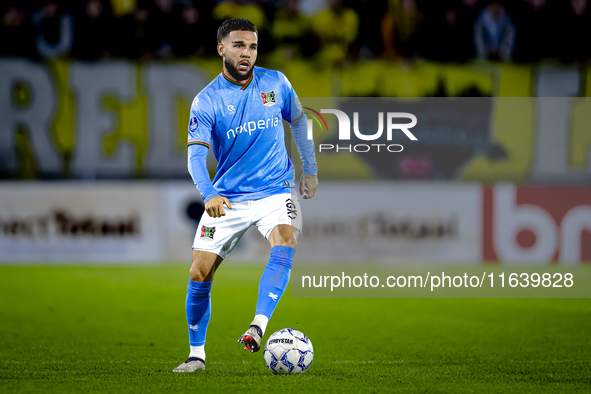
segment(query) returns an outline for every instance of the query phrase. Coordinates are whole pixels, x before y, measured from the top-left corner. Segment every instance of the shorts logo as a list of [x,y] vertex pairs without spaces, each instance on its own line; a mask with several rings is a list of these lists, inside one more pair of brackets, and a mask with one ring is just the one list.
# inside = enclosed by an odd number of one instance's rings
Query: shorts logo
[[286,201],[287,215],[289,218],[293,220],[294,219],[297,217],[297,211],[296,206],[292,199],[287,199]]
[[270,91],[272,92],[261,92],[261,96],[263,103],[264,106],[272,106],[276,104],[276,100],[275,96],[276,96],[274,91]]
[[189,130],[193,132],[194,131],[198,128],[198,122],[197,117],[192,117],[190,120],[189,126]]
[[285,188],[286,187],[290,187],[290,185],[288,181],[284,181]]
[[208,227],[204,225],[202,225],[201,230],[201,234],[200,238],[203,239],[209,239],[213,240],[214,234],[216,230],[216,228],[214,227]]

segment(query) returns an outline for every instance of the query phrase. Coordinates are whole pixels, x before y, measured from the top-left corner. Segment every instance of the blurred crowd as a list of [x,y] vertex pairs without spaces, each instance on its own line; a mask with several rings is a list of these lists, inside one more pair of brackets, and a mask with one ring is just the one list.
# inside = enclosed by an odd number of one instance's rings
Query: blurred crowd
[[554,59],[569,63],[587,61],[591,55],[591,8],[585,0],[251,0],[3,0],[0,6],[0,56],[21,56],[41,60],[45,58],[70,58],[84,60],[97,60],[102,58],[167,59],[216,55],[216,30],[222,20],[241,16],[250,20],[259,28],[259,56],[274,56],[284,59],[309,59],[332,64],[358,59],[396,59],[411,60],[420,58],[443,62],[463,62],[475,59],[494,61],[537,62],[544,59]]

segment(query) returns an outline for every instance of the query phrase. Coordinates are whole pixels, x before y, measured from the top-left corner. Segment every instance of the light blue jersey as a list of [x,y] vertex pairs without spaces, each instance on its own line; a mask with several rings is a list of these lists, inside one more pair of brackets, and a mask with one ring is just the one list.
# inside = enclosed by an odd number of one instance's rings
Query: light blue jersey
[[[192,103],[189,127],[189,169],[205,201],[217,194],[234,201],[254,200],[281,193],[290,193],[294,183],[295,170],[285,148],[282,118],[290,123],[303,163],[303,169],[306,174],[316,175],[317,170],[313,142],[305,139],[305,117],[294,90],[284,75],[280,72],[255,67],[249,80],[242,84],[226,76],[223,72],[198,94]],[[197,147],[212,148],[218,164],[212,188],[200,187],[198,176],[191,169],[191,155],[197,156],[201,154]],[[298,106],[292,111],[292,103]],[[293,128],[297,123],[297,134]],[[292,120],[292,114],[297,114]]]

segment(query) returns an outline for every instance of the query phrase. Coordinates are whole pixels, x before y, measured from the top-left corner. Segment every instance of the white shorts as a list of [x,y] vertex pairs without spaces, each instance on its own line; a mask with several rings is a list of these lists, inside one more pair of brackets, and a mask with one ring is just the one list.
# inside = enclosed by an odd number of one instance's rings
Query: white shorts
[[213,218],[204,212],[197,229],[192,249],[214,253],[225,259],[230,252],[234,249],[244,234],[252,225],[256,225],[260,233],[267,239],[272,231],[277,225],[284,224],[290,225],[302,232],[302,216],[298,195],[285,193],[274,195],[262,199],[238,202],[231,202],[233,209],[224,208],[226,215],[219,218]]

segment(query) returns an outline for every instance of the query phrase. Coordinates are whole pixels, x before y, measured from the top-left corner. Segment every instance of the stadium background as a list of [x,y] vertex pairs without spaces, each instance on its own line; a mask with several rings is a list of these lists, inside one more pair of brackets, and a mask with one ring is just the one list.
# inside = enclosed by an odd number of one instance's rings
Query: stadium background
[[[334,185],[344,182],[379,181],[392,185],[392,200],[424,181],[422,194],[435,196],[451,186],[470,211],[439,202],[433,214],[418,213],[425,208],[416,203],[392,204],[395,231],[378,236],[393,246],[374,257],[458,261],[499,260],[491,222],[511,205],[494,206],[494,183],[505,182],[536,189],[537,200],[517,197],[529,189],[515,189],[512,200],[539,206],[537,224],[499,223],[498,228],[515,233],[500,260],[535,260],[546,262],[561,259],[558,241],[552,251],[538,252],[544,232],[577,234],[575,241],[562,245],[569,260],[591,260],[589,195],[591,133],[589,129],[591,70],[588,65],[589,11],[586,1],[413,1],[296,1],[224,2],[91,0],[82,2],[8,2],[2,7],[3,35],[0,64],[0,176],[7,182],[0,192],[0,259],[9,260],[97,260],[143,261],[186,260],[192,232],[203,208],[186,171],[186,130],[190,100],[220,71],[220,60],[215,52],[215,29],[223,18],[248,16],[261,30],[258,65],[284,71],[301,97],[489,97],[494,103],[487,125],[458,136],[445,131],[446,118],[429,126],[443,137],[435,142],[405,151],[389,162],[373,162],[358,154],[317,155],[325,197],[335,198]],[[311,240],[320,245],[299,256],[305,260],[335,260],[350,255],[346,230],[342,237],[333,230],[347,224],[328,220],[307,223]],[[265,260],[266,246],[252,231],[234,256],[235,260]],[[461,215],[467,216],[455,233],[420,236]],[[559,229],[566,214],[576,208],[580,218],[570,231]],[[307,207],[311,219],[324,209],[319,201]],[[343,243],[342,256],[330,252],[335,239]],[[343,200],[337,203],[334,218],[351,203]],[[367,251],[367,242],[362,240],[350,247]],[[316,133],[317,144],[331,136]],[[211,156],[209,164],[212,174],[216,164]],[[401,245],[416,245],[401,253]],[[366,182],[364,188],[376,188],[375,184]]]
[[[307,223],[298,260],[336,264],[347,261],[476,265],[491,261],[510,264],[586,266],[591,259],[591,125],[590,8],[587,0],[471,0],[225,1],[158,0],[8,1],[0,5],[0,263],[3,273],[2,377],[11,389],[102,389],[80,381],[80,358],[102,370],[94,379],[112,389],[130,389],[104,377],[124,370],[146,379],[138,388],[157,382],[149,368],[164,372],[184,354],[184,344],[167,336],[184,338],[182,295],[190,258],[190,245],[203,205],[186,171],[186,132],[191,99],[220,72],[221,61],[215,52],[215,32],[222,19],[248,17],[261,30],[258,66],[284,71],[300,97],[483,97],[495,103],[487,128],[465,138],[407,151],[391,163],[372,164],[355,155],[318,156],[320,187],[316,198],[302,205]],[[430,361],[410,372],[416,383],[409,383],[404,366],[394,380],[399,387],[463,391],[462,378],[474,384],[475,391],[589,389],[588,370],[580,363],[588,359],[589,339],[581,335],[590,322],[587,303],[466,301],[457,305],[440,300],[385,303],[298,301],[287,298],[275,317],[278,325],[291,325],[292,315],[307,315],[300,327],[320,344],[316,378],[338,390],[350,389],[333,379],[372,376],[366,388],[391,389],[390,367],[361,365],[363,359],[388,361],[391,354],[417,361],[427,357],[447,363],[441,375],[432,375]],[[267,260],[268,246],[251,230],[220,272],[219,291],[246,291],[253,300],[258,273]],[[381,349],[361,339],[358,357],[334,349],[328,331],[350,325],[341,312],[356,305],[367,324],[350,330],[359,339],[371,325],[377,340],[389,341],[394,334],[409,341]],[[221,360],[219,381],[212,378],[210,388],[239,380],[257,368],[235,364],[232,350],[211,348],[208,358]],[[218,297],[219,319],[209,341],[214,343],[238,325],[223,314],[251,316],[234,310],[232,297],[221,293]],[[369,194],[389,196],[386,210],[356,209],[359,188]],[[54,385],[38,386],[38,380],[63,376],[58,364],[65,361],[73,374]],[[28,324],[34,314],[49,320],[41,340]],[[130,356],[154,355],[159,364],[125,366]],[[33,354],[48,363],[37,372],[18,362]],[[379,213],[386,219],[381,231],[364,231]],[[433,352],[424,348],[418,335],[431,336],[436,326],[442,333],[431,338]],[[101,347],[85,341],[100,322]],[[163,321],[145,324],[140,313],[161,314]],[[550,343],[554,356],[523,338]],[[95,316],[86,322],[84,308],[72,299],[92,306]],[[470,365],[462,356],[479,360],[466,370],[455,370],[453,364]],[[495,327],[487,343],[480,343],[479,333]],[[324,366],[328,356],[351,364]],[[143,348],[158,333],[157,349]],[[130,322],[147,326],[146,332],[136,333]],[[515,359],[514,370],[504,369],[509,358]],[[541,363],[537,369],[528,365],[529,358]],[[252,277],[253,286],[246,288],[244,278]],[[39,350],[29,348],[32,340],[39,342]],[[382,315],[384,310],[398,310],[389,317]],[[137,347],[120,349],[120,341]],[[543,386],[528,386],[530,377]],[[264,380],[268,390],[277,382]],[[111,267],[135,265],[134,270]]]

